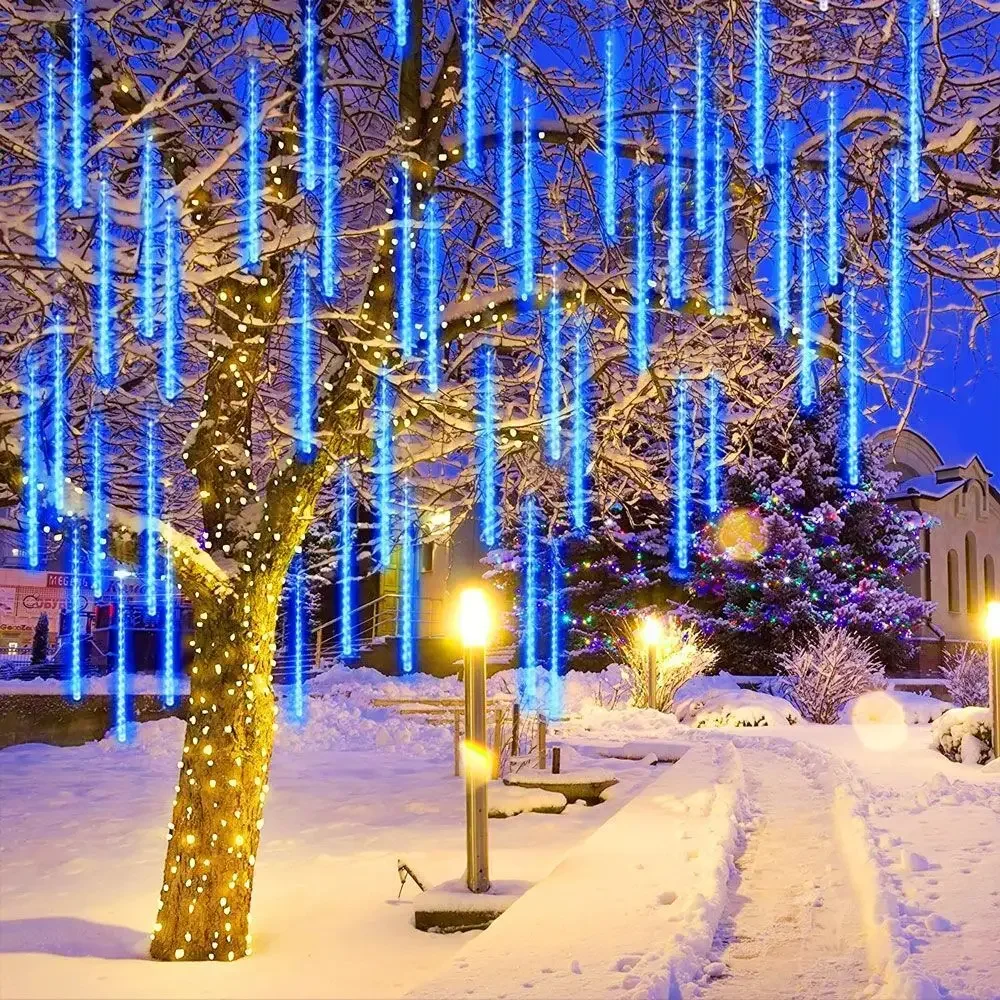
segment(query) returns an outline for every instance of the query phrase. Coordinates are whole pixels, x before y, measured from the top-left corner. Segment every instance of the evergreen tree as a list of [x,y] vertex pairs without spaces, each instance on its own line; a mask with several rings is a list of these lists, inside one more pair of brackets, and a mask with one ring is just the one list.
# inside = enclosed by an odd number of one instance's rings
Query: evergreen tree
[[37,620],[33,636],[31,650],[31,665],[40,665],[47,662],[49,641],[49,622],[47,614],[43,612]]
[[867,442],[862,444],[860,485],[849,487],[842,475],[841,396],[837,392],[827,394],[812,412],[803,412],[793,405],[782,418],[757,423],[740,457],[729,468],[726,487],[728,513],[717,526],[706,525],[699,535],[690,590],[694,603],[693,617],[719,650],[719,668],[744,674],[775,671],[780,655],[803,641],[818,626],[839,626],[870,640],[885,668],[900,668],[913,656],[913,627],[930,615],[932,604],[904,592],[903,577],[919,568],[925,559],[920,546],[920,531],[928,523],[919,515],[899,508],[887,500],[899,478],[885,469],[886,447]]

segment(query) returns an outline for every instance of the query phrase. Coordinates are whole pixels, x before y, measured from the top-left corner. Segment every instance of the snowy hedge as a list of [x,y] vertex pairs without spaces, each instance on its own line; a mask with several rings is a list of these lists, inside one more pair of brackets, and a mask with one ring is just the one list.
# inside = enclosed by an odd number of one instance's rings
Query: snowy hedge
[[973,707],[953,708],[946,712],[933,724],[931,747],[952,760],[963,763],[986,764],[992,757],[992,728],[989,708]]
[[741,688],[730,674],[723,672],[717,676],[693,678],[681,687],[674,698],[674,712],[679,721],[696,728],[779,726],[793,725],[801,721],[801,714],[787,701],[775,696]]

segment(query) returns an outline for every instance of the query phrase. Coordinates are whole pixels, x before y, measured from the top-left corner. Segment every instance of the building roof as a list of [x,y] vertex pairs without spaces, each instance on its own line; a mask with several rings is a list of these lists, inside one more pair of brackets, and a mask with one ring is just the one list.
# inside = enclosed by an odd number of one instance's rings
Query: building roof
[[890,499],[901,499],[913,496],[919,496],[931,499],[940,499],[961,488],[966,480],[955,479],[940,483],[934,475],[925,475],[903,480],[889,496]]

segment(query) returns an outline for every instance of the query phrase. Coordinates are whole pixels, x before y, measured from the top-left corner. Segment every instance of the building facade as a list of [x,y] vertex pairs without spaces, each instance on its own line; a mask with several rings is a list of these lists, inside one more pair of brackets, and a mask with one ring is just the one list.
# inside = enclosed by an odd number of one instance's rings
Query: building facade
[[[1000,564],[1000,491],[992,481],[992,474],[977,455],[958,463],[947,463],[927,438],[909,429],[896,436],[892,431],[881,432],[875,439],[891,443],[890,468],[903,476],[892,499],[899,505],[932,516],[937,523],[924,531],[923,547],[930,557],[924,567],[906,581],[908,591],[937,605],[922,637],[927,645],[945,648],[952,643],[982,640],[985,603],[998,598],[998,568]],[[933,649],[926,649],[923,661],[933,658]]]

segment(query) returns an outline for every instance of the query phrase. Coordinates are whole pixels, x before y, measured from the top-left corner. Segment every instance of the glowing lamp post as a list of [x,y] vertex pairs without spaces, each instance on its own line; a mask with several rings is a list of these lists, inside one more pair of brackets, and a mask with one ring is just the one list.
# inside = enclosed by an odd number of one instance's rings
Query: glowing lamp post
[[463,751],[466,799],[467,885],[472,893],[483,893],[490,889],[488,858],[488,819],[487,786],[492,770],[492,757],[486,743],[486,647],[490,623],[490,610],[486,596],[482,590],[474,588],[461,592],[459,608],[459,630],[464,649],[465,737]]
[[992,601],[987,605],[986,622],[986,630],[989,652],[990,680],[990,698],[992,725],[992,739],[994,756],[1000,759],[1000,601]]
[[650,615],[645,618],[640,630],[641,641],[645,645],[647,653],[647,702],[649,708],[655,708],[656,694],[656,667],[658,651],[662,643],[663,629],[661,622],[657,617]]

